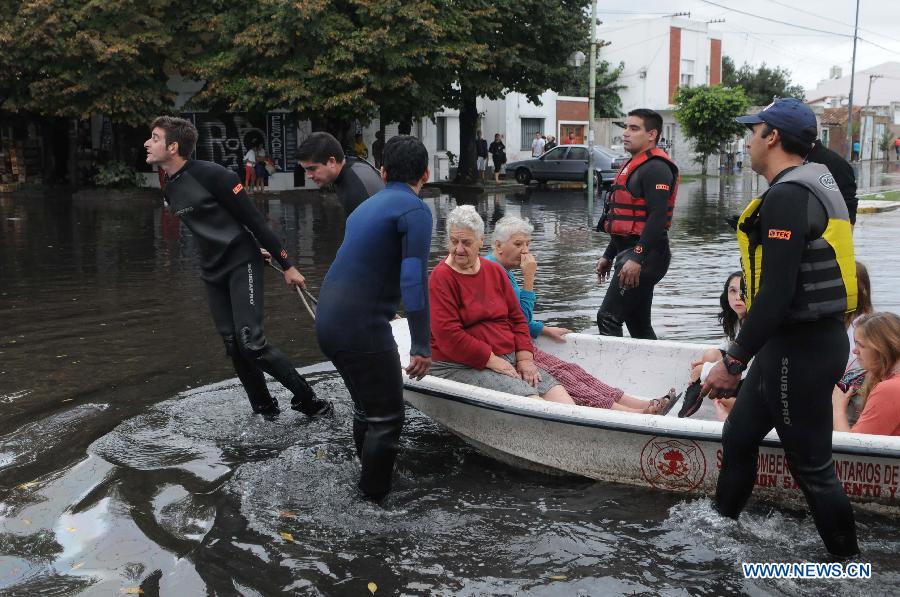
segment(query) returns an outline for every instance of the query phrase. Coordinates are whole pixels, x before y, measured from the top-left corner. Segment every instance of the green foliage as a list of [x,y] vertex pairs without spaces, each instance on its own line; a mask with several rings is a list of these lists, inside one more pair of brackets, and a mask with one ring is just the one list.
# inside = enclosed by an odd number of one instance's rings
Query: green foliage
[[138,188],[144,185],[144,177],[133,168],[125,163],[117,161],[111,161],[99,166],[98,172],[94,177],[94,182],[98,187],[127,188]]
[[[619,93],[627,86],[617,82],[625,66],[622,61],[613,69],[608,61],[602,60],[596,67],[595,104],[595,118],[611,118],[623,116],[621,99]],[[561,95],[589,97],[589,61],[586,60],[584,65],[572,69],[572,77],[568,84],[558,90]]]
[[804,99],[804,90],[802,86],[790,83],[791,72],[782,67],[770,68],[764,63],[756,69],[745,62],[738,70],[730,57],[724,56],[722,62],[722,82],[723,86],[743,89],[752,106],[764,106],[770,104],[774,99],[792,97],[800,99]]
[[175,95],[166,88],[165,65],[179,56],[177,38],[168,24],[181,21],[171,17],[182,10],[175,0],[89,0],[82,2],[61,2],[53,0],[2,1],[0,28],[0,109],[11,112],[27,111],[41,115],[82,118],[93,112],[106,114],[118,122],[145,124],[148,118],[171,106]]
[[448,150],[445,152],[447,157],[449,166],[453,167],[457,166],[457,155],[452,152]]
[[477,179],[475,139],[477,120],[476,98],[482,96],[495,100],[510,92],[522,92],[532,103],[539,103],[541,94],[549,89],[561,89],[571,82],[574,73],[566,60],[572,52],[587,45],[589,16],[587,0],[456,0],[445,5],[441,18],[447,27],[449,53],[443,56],[440,71],[453,73],[444,87],[445,105],[460,108],[460,162],[456,182],[471,183]]
[[709,156],[719,151],[722,145],[743,134],[746,130],[745,126],[735,122],[735,118],[744,114],[749,106],[749,101],[742,89],[733,89],[717,85],[715,86],[679,87],[674,100],[676,107],[675,116],[686,136],[694,140],[697,156],[695,160],[702,165],[704,175],[706,171],[706,161]]
[[397,0],[314,0],[301,3],[283,0],[253,1],[241,0],[203,5],[213,38],[198,61],[188,66],[188,74],[207,83],[191,103],[196,106],[234,111],[262,111],[274,108],[292,108],[301,116],[321,122],[340,122],[345,128],[355,119],[365,122],[381,113],[390,121],[433,113],[441,106],[441,85],[446,81],[434,66],[448,53],[443,4],[434,0],[413,2]]
[[884,158],[890,160],[890,152],[894,150],[894,136],[891,130],[887,128],[885,128],[882,138],[878,141],[878,148],[885,154]]

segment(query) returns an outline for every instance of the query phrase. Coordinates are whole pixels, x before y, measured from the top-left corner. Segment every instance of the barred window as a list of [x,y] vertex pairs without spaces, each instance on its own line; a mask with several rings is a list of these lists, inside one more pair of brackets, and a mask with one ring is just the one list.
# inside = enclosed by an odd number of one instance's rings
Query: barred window
[[520,150],[531,150],[533,141],[536,133],[543,131],[544,119],[540,118],[521,118],[521,145]]

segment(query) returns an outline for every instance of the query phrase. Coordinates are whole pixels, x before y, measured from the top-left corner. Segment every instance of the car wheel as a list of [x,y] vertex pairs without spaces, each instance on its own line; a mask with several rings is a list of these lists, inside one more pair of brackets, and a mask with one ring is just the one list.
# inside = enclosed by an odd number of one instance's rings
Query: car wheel
[[515,177],[517,182],[521,184],[527,185],[531,180],[531,175],[529,171],[525,168],[520,168],[515,171]]

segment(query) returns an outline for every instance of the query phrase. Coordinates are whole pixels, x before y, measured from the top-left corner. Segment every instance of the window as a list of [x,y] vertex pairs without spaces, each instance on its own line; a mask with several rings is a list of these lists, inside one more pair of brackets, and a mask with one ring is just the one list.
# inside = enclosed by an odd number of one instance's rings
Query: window
[[544,154],[543,158],[546,160],[561,160],[564,158],[564,154],[567,148],[565,146],[561,146],[553,149],[550,151]]
[[534,139],[536,133],[543,131],[544,119],[538,118],[521,118],[521,145],[520,150],[531,150]]
[[579,147],[574,147],[569,150],[568,156],[567,154],[566,159],[569,160],[578,160],[587,161],[588,157],[588,153],[587,148]]
[[694,81],[694,69],[695,61],[682,59],[680,65],[680,84],[683,86],[692,86]]
[[437,131],[436,136],[436,150],[439,151],[447,150],[447,117],[436,117],[436,127]]

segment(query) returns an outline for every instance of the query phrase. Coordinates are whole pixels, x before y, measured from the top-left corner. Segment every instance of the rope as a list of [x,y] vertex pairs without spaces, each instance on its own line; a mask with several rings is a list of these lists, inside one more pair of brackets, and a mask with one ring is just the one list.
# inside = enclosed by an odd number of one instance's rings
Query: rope
[[[305,288],[299,286],[295,286],[297,293],[305,308],[314,321],[316,317],[316,311],[318,303],[317,299]],[[283,275],[284,274],[284,270],[270,260],[265,263]]]

